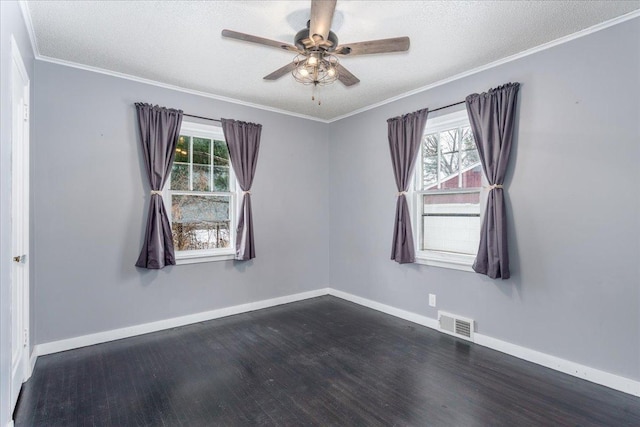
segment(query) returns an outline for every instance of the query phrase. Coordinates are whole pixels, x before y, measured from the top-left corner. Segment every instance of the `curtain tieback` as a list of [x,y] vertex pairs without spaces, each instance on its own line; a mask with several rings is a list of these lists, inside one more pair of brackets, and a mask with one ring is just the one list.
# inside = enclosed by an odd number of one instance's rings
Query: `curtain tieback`
[[153,197],[153,195],[157,195],[162,196],[162,190],[151,190],[150,193]]
[[497,188],[499,189],[503,189],[504,188],[503,185],[497,184],[493,184],[493,185],[486,187],[489,191],[493,190]]
[[241,192],[244,194],[242,195],[251,195],[251,191],[248,190],[246,191]]
[[397,193],[398,198],[399,197],[403,195],[406,195],[407,193],[407,191],[401,191]]

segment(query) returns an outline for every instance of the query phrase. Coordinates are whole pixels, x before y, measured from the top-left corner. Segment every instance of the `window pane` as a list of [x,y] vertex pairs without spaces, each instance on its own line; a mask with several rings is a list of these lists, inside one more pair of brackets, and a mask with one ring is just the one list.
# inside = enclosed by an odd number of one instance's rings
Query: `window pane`
[[457,128],[440,133],[440,148],[441,152],[440,161],[440,177],[442,188],[458,188],[458,183],[457,174],[459,167],[458,159],[459,160],[457,137]]
[[462,128],[462,137],[461,162],[462,168],[463,170],[480,162],[479,157],[470,128]]
[[423,189],[427,190],[435,188],[437,184],[437,157],[429,157],[424,159],[423,166]]
[[426,136],[423,142],[423,155],[427,157],[432,157],[437,156],[438,138],[438,134],[431,134]]
[[170,189],[174,190],[189,191],[189,165],[182,163],[173,163],[171,175]]
[[466,169],[480,163],[479,156],[477,150],[475,148],[468,150],[461,150],[461,158],[462,170]]
[[461,175],[461,187],[466,188],[480,188],[482,185],[482,176],[483,174],[481,165],[477,162],[477,166],[471,169],[464,171]]
[[174,162],[178,162],[189,163],[189,155],[190,137],[188,136],[181,135],[178,140],[174,161]]
[[423,217],[423,250],[431,250],[436,251],[475,255],[477,252],[479,243],[480,223],[479,217]]
[[229,191],[229,175],[230,171],[228,166],[214,166],[214,191]]
[[229,166],[229,156],[227,146],[225,141],[214,140],[214,164],[217,166]]
[[230,196],[208,196],[172,195],[172,225],[173,239],[176,250],[182,251],[187,250],[226,248],[230,246],[229,208]]
[[197,137],[193,137],[193,163],[196,164],[208,165],[211,164],[211,140]]
[[437,183],[437,166],[438,138],[438,134],[432,134],[426,136],[423,141],[422,154],[423,155],[422,162],[422,189],[428,189]]
[[479,192],[472,193],[438,194],[423,195],[422,238],[422,249],[469,254],[477,253],[480,231],[480,217]]
[[476,147],[474,141],[473,134],[470,127],[466,126],[461,128],[461,146],[462,150],[476,150]]
[[[193,191],[211,191],[210,178],[211,180],[211,166],[200,165],[194,164],[193,169]],[[195,155],[195,148],[194,150],[194,157]]]

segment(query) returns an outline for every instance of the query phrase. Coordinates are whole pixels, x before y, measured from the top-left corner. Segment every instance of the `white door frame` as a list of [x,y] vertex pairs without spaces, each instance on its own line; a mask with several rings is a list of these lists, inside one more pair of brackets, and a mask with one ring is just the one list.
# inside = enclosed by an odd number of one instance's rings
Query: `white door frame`
[[[12,34],[11,41],[12,62],[11,67],[11,102],[12,178],[11,182],[12,228],[12,252],[11,285],[12,289],[11,362],[11,388],[10,393],[11,403],[10,410],[14,410],[21,384],[31,376],[31,367],[29,353],[30,346],[29,327],[29,270],[30,266],[29,251],[29,133],[30,109],[30,80],[16,41]],[[17,324],[13,324],[15,310],[17,314]],[[13,296],[14,288],[17,292],[16,302]],[[17,89],[16,84],[22,87]]]

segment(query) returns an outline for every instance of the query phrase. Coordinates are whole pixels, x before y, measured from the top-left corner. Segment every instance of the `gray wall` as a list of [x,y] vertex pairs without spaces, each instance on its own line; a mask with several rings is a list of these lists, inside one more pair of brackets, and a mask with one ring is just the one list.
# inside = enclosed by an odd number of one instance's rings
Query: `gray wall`
[[33,70],[34,56],[18,3],[11,1],[1,1],[0,6],[0,91],[1,95],[0,100],[0,250],[0,376],[0,425],[5,427],[11,419],[9,407],[11,356],[10,350],[11,332],[10,326],[11,314],[11,259],[12,255],[11,248],[11,124],[12,120],[11,105],[11,36],[14,36],[31,80],[33,81]]
[[[636,187],[640,179],[640,117],[638,103],[640,96],[640,18],[345,119],[330,126],[331,200],[331,284],[335,288],[435,319],[438,311],[428,306],[428,292],[437,294],[438,308],[475,319],[479,333],[640,381],[640,193]],[[465,99],[466,95],[511,81],[521,82],[516,144],[506,182],[509,224],[512,278],[506,281],[492,280],[478,274],[420,265],[399,265],[389,260],[396,192],[391,169],[385,119],[426,107],[434,108]]]
[[[36,343],[42,343],[326,287],[329,283],[328,262],[329,202],[327,129],[324,124],[165,89],[118,78],[39,61],[36,65],[35,112],[37,120],[33,143],[33,183],[37,261],[35,275]],[[134,265],[139,253],[148,206],[149,188],[144,176],[133,105],[136,100],[181,109],[192,114],[257,122],[263,124],[261,147],[252,194],[257,258],[244,264],[231,261],[176,266],[157,271],[137,269]]]
[[[37,344],[330,286],[435,319],[436,310],[427,306],[428,293],[438,294],[438,308],[476,319],[479,333],[633,379],[640,380],[640,297],[639,293],[640,195],[633,185],[639,181],[640,19],[629,22],[328,125],[39,61],[35,64],[35,128],[32,136],[35,257],[33,305]],[[444,105],[509,81],[522,82],[516,143],[507,180],[512,279],[497,282],[473,273],[416,265],[396,265],[389,258],[396,190],[392,176],[386,137],[386,118],[420,109]],[[253,193],[258,258],[248,263],[221,262],[170,267],[160,271],[145,271],[132,267],[139,252],[148,200],[148,187],[142,175],[133,104],[138,100],[178,108],[190,113],[252,121],[264,124],[261,152]],[[6,161],[3,128],[2,162]]]

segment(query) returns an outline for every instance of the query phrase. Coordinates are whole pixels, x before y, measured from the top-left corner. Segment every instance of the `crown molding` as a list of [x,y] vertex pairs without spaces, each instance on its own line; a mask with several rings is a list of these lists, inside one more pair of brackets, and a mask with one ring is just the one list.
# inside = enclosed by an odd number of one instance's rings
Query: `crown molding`
[[327,124],[332,123],[429,90],[490,69],[528,56],[597,32],[624,22],[640,17],[640,9],[628,13],[592,26],[568,35],[473,69],[455,75],[364,107],[360,108],[348,113],[329,119],[324,119],[297,113],[285,110],[201,91],[190,89],[153,80],[68,61],[44,56],[40,54],[37,43],[31,17],[25,0],[19,0],[19,4],[22,11],[23,17],[29,36],[35,59],[42,61],[98,73],[199,96],[249,107]]
[[23,17],[24,22],[28,33],[35,59],[41,61],[111,76],[150,85],[203,97],[231,103],[276,113],[328,124],[328,120],[276,108],[260,104],[253,103],[233,98],[217,95],[211,93],[190,89],[153,80],[113,71],[97,67],[90,66],[78,63],[45,56],[40,53],[35,35],[35,31],[26,0],[19,0],[19,4]]
[[574,40],[597,32],[615,25],[640,17],[640,9],[628,13],[568,35],[518,53],[487,64],[455,75],[427,85],[384,100],[374,104],[358,109],[346,114],[327,120],[329,124],[379,107],[429,90],[475,74],[528,56]]
[[42,56],[40,55],[35,35],[35,31],[33,25],[31,17],[27,4],[26,0],[19,0],[18,4],[21,10],[23,18],[27,31],[35,60]]
[[217,95],[210,93],[186,88],[153,80],[113,71],[50,57],[39,55],[36,59],[43,62],[47,62],[60,65],[106,75],[145,84],[212,99],[267,111],[309,120],[324,123],[329,123],[329,121],[321,118],[310,116],[268,106],[249,102],[233,98]]

